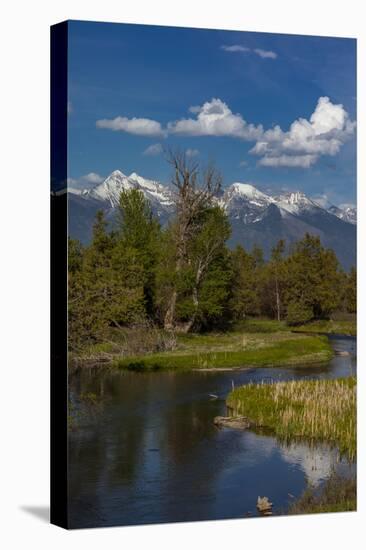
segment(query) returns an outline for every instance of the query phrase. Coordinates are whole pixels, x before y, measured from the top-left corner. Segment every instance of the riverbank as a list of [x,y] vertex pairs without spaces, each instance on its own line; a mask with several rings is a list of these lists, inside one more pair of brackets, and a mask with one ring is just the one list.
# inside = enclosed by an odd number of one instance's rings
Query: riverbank
[[329,361],[333,353],[326,337],[302,335],[295,335],[284,331],[276,333],[229,333],[206,335],[189,335],[178,337],[177,351],[121,358],[115,360],[112,365],[118,368],[138,371],[149,370],[173,369],[190,370],[194,369],[205,370],[217,369],[222,370],[255,367],[270,367],[282,365],[315,364]]
[[301,332],[302,326],[295,331],[282,322],[265,319],[248,319],[223,332],[179,334],[167,333],[156,328],[134,329],[111,329],[105,342],[86,347],[80,355],[70,355],[70,369],[103,366],[140,371],[149,370],[175,369],[188,370],[196,369],[205,370],[218,369],[222,370],[257,367],[289,366],[303,364],[314,364],[327,362],[332,358],[333,352],[326,336],[311,334],[307,331]]
[[296,327],[292,330],[295,332],[307,333],[330,334],[336,334],[350,336],[356,336],[357,332],[357,325],[356,320],[317,320],[319,321],[314,321],[301,326]]
[[270,384],[248,384],[232,391],[227,398],[227,405],[234,410],[234,416],[243,416],[247,418],[250,425],[269,428],[278,436],[285,439],[300,437],[314,440],[327,441],[335,445],[351,460],[355,459],[356,451],[356,377],[322,380],[307,380],[284,382],[278,382]]
[[[350,373],[350,357],[341,355],[333,357],[332,362],[313,367],[240,370],[233,372],[172,371],[145,372],[139,373],[114,369],[81,369],[69,378],[70,388],[69,394],[76,418],[77,426],[69,431],[70,451],[70,495],[78,495],[82,487],[89,486],[88,494],[82,493],[83,507],[79,506],[80,498],[73,498],[71,511],[79,526],[91,526],[84,521],[84,505],[92,511],[90,523],[96,515],[116,525],[120,520],[120,510],[125,510],[125,522],[133,524],[141,521],[141,502],[144,502],[143,520],[152,523],[167,521],[192,521],[198,518],[215,519],[243,518],[250,511],[255,516],[258,495],[267,496],[274,504],[274,514],[288,514],[289,505],[295,504],[307,488],[308,482],[313,483],[318,493],[333,469],[340,475],[353,475],[354,465],[349,468],[346,456],[338,463],[338,451],[330,445],[299,440],[287,445],[270,430],[242,429],[217,429],[213,422],[215,417],[227,414],[225,399],[233,386],[238,388],[251,382],[262,383],[297,379],[345,377]],[[331,338],[332,347],[355,352],[353,339]],[[167,485],[179,498],[175,506],[162,508],[156,504],[165,500]],[[115,454],[125,466],[116,470],[110,458],[111,445]],[[144,464],[144,468],[136,470],[138,464]],[[183,345],[178,337],[177,346]],[[128,483],[129,491],[124,490]]]
[[337,512],[356,511],[357,507],[357,484],[356,477],[346,478],[333,474],[325,483],[320,491],[312,487],[307,488],[301,496],[289,508],[287,513],[291,515],[303,514],[326,513]]

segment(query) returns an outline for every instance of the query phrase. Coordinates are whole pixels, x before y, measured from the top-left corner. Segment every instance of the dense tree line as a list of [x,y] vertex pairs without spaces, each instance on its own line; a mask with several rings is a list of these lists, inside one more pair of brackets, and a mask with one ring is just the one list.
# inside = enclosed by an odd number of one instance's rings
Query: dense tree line
[[166,228],[161,227],[144,195],[138,190],[123,191],[120,198],[118,224],[109,232],[102,210],[96,215],[91,245],[84,247],[77,241],[70,239],[68,258],[69,284],[69,339],[71,348],[77,350],[85,344],[102,340],[108,327],[136,326],[148,322],[168,330],[185,332],[227,328],[232,323],[250,316],[264,315],[293,324],[303,323],[313,319],[326,318],[336,310],[356,312],[356,270],[345,273],[341,268],[334,252],[322,246],[319,237],[307,234],[290,249],[282,239],[273,249],[270,261],[264,261],[262,249],[255,247],[250,251],[239,245],[232,251],[225,245],[232,231],[226,213],[212,201],[221,185],[221,178],[212,166],[202,172],[198,164],[189,162],[184,155],[173,154],[168,158],[173,167],[176,215]]

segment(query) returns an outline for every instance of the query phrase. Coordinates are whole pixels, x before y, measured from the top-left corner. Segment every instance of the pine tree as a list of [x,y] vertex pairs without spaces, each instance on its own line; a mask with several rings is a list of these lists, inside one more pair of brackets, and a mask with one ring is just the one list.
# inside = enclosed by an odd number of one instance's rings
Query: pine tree
[[357,273],[356,269],[353,265],[350,271],[346,276],[345,287],[345,303],[347,312],[352,313],[357,313]]
[[143,276],[143,288],[146,311],[147,315],[153,316],[155,310],[156,274],[161,235],[159,222],[153,216],[150,204],[140,190],[133,189],[131,190],[123,190],[120,197],[119,210],[119,235],[125,248],[135,251],[137,260],[141,265]]
[[[143,268],[137,257],[135,250],[122,244],[115,234],[107,232],[107,225],[103,212],[98,212],[93,229],[93,239],[90,245],[83,252],[81,262],[76,263],[75,244],[70,248],[69,297],[69,321],[70,349],[80,350],[86,345],[103,340],[109,327],[125,325],[137,322],[145,317],[144,295],[143,291],[144,275]],[[75,265],[79,265],[79,269],[75,270]]]
[[227,302],[229,295],[229,284],[231,273],[229,262],[229,256],[225,244],[231,233],[231,228],[227,216],[221,208],[217,206],[206,209],[200,216],[199,228],[196,234],[188,244],[188,261],[187,270],[190,274],[191,282],[190,295],[192,310],[184,330],[189,331],[195,326],[205,325],[206,327],[219,323],[220,319],[224,317],[224,311],[227,311]]
[[263,277],[263,287],[261,292],[262,304],[265,311],[268,310],[279,321],[283,318],[285,311],[285,296],[287,280],[287,263],[284,256],[285,250],[285,240],[279,240],[276,246],[273,247],[270,260],[264,268]]
[[256,315],[260,313],[259,283],[260,279],[260,274],[263,264],[263,255],[261,250],[257,246],[254,250],[254,255],[247,252],[242,246],[238,245],[231,253],[231,257],[233,274],[231,308],[233,312],[234,318],[238,320],[243,319],[249,315]]
[[295,309],[303,312],[303,317],[316,318],[327,318],[340,304],[340,297],[341,274],[337,257],[333,251],[322,246],[319,237],[306,234],[304,238],[296,243],[292,253],[287,260],[288,276],[288,283],[286,293],[286,298],[290,312]]

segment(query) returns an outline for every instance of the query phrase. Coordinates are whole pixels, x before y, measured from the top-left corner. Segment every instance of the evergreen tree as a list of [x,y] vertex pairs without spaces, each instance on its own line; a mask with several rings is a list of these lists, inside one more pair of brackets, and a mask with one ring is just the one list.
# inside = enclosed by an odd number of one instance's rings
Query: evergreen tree
[[346,276],[345,285],[345,304],[347,312],[352,313],[356,313],[357,309],[357,272],[355,267],[353,266],[350,271]]
[[187,278],[189,289],[188,298],[191,308],[184,330],[188,331],[195,327],[202,325],[208,326],[217,324],[227,310],[227,302],[229,295],[230,268],[229,257],[225,244],[231,233],[231,228],[227,216],[220,207],[216,206],[207,209],[201,213],[197,232],[188,244],[187,250],[188,258],[187,265],[182,271]]
[[137,260],[141,265],[143,273],[143,288],[146,311],[147,315],[153,315],[155,306],[154,304],[156,288],[156,271],[161,237],[160,226],[157,220],[153,216],[150,204],[141,191],[134,189],[130,190],[123,190],[121,193],[119,207],[119,235],[125,248],[135,251]]
[[287,262],[288,274],[288,283],[286,293],[286,299],[291,310],[295,303],[297,309],[301,308],[303,312],[314,318],[325,318],[340,305],[340,294],[341,274],[338,261],[334,252],[322,246],[319,237],[306,234],[304,238],[296,243],[294,249]]
[[[133,248],[122,245],[121,240],[116,239],[116,235],[106,232],[107,225],[103,213],[98,211],[93,229],[93,239],[91,245],[84,250],[80,269],[69,272],[69,341],[71,349],[78,349],[85,345],[105,339],[107,328],[113,326],[119,326],[136,322],[145,316],[143,285],[143,269]],[[71,267],[75,265],[75,245],[71,249]]]
[[73,239],[69,237],[68,240],[68,270],[69,274],[74,274],[81,270],[82,265],[83,251],[83,247],[79,240]]
[[164,234],[162,241],[162,257],[159,263],[158,276],[158,302],[160,311],[165,311],[170,307],[172,293],[175,292],[175,329],[183,332],[187,332],[193,329],[206,328],[223,323],[227,320],[231,275],[229,256],[225,243],[230,234],[230,225],[224,212],[218,207],[210,207],[201,213],[200,218],[196,223],[196,231],[187,244],[185,258],[181,261],[179,270],[176,269],[176,240],[177,222],[171,224]]
[[103,301],[100,296],[107,262],[106,257],[111,248],[110,238],[106,232],[106,222],[102,211],[98,211],[93,229],[93,237],[92,244],[83,251],[82,261],[77,251],[79,247],[73,242],[69,248],[69,307],[68,311],[69,329],[69,344],[71,349],[78,350],[81,346],[95,341],[100,338],[106,325],[105,318],[103,314]]
[[242,246],[238,245],[231,253],[233,275],[231,307],[235,319],[239,320],[244,318],[249,315],[256,315],[260,313],[259,283],[260,279],[259,275],[263,264],[263,255],[261,250],[257,246],[254,250],[254,255],[247,252]]
[[262,301],[262,306],[264,310],[274,316],[279,321],[283,318],[285,311],[285,294],[288,274],[287,273],[287,263],[284,256],[285,248],[285,240],[279,240],[276,246],[273,247],[270,260],[264,268],[263,277],[263,288],[261,293]]

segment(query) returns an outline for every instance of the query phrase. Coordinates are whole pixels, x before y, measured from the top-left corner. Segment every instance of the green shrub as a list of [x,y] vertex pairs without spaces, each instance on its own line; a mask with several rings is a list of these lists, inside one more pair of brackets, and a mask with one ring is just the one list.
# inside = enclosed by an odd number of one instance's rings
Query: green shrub
[[287,310],[287,324],[291,326],[301,325],[311,320],[313,316],[313,312],[311,308],[303,304],[297,302],[293,302],[288,305]]

